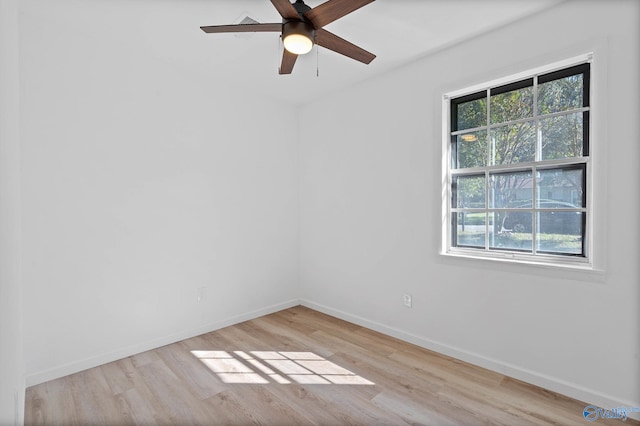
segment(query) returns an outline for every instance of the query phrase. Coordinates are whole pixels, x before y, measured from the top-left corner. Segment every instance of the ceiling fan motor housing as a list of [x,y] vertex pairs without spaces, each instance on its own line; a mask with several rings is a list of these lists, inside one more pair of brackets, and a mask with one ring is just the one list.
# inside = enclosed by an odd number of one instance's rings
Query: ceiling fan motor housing
[[292,34],[298,34],[303,35],[315,42],[315,27],[309,20],[305,18],[304,14],[312,9],[312,8],[305,4],[303,0],[298,0],[292,4],[293,7],[299,15],[300,19],[283,19],[283,31],[282,35],[283,39]]
[[315,29],[313,25],[308,21],[304,19],[299,20],[284,20],[283,25],[282,38],[285,39],[288,35],[296,34],[303,35],[307,37],[311,40],[315,42]]
[[305,4],[303,0],[297,0],[296,2],[292,4],[293,8],[297,11],[300,16],[303,17],[305,13],[311,10],[312,8]]

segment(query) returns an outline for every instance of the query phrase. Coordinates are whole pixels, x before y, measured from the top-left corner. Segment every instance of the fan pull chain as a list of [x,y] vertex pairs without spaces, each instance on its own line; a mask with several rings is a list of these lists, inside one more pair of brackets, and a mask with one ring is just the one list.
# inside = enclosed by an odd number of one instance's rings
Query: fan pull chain
[[280,72],[280,59],[282,55],[283,52],[281,50],[282,47],[283,49],[282,36],[281,34],[277,39],[276,53],[276,57],[278,60],[277,65],[278,63],[277,68],[278,72]]
[[315,43],[316,51],[316,76],[319,77],[319,48],[317,44],[318,43]]

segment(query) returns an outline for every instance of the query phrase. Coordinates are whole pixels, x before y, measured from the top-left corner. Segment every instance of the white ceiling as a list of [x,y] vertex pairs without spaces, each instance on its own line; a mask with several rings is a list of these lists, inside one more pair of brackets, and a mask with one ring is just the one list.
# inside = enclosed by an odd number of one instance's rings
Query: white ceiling
[[[371,64],[365,65],[323,48],[315,49],[309,54],[299,58],[291,75],[280,76],[277,71],[282,48],[277,33],[234,34],[205,34],[199,26],[235,23],[247,15],[260,22],[279,22],[281,18],[269,0],[65,0],[47,1],[31,0],[32,12],[38,11],[52,26],[69,25],[81,36],[95,38],[96,42],[117,42],[129,47],[145,49],[157,58],[180,66],[195,67],[228,85],[236,86],[239,93],[257,93],[288,102],[302,103],[411,62],[430,53],[537,12],[563,0],[378,0],[328,25],[326,29],[377,55]],[[308,6],[315,7],[326,0],[307,0]]]

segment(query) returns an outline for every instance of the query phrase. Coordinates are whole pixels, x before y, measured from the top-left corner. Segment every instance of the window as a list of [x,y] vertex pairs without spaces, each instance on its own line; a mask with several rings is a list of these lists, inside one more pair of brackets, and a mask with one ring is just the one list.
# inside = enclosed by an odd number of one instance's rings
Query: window
[[448,252],[483,257],[504,257],[544,263],[588,263],[588,226],[590,213],[587,187],[590,168],[589,148],[590,78],[590,64],[585,62],[567,68],[546,70],[514,81],[505,81],[447,98],[450,121],[447,136],[448,217],[446,246]]

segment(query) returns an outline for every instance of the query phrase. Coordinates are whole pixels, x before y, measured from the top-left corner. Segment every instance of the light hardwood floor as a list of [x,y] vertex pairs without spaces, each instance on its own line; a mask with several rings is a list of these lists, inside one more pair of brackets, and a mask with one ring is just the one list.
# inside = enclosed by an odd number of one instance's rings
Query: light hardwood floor
[[[589,425],[583,417],[584,403],[418,347],[304,307],[299,306],[189,339],[35,386],[27,389],[25,419],[26,425],[238,425],[253,424],[276,425],[379,425],[431,424],[436,425],[471,425],[492,424],[515,425]],[[603,425],[640,424],[640,422],[598,419],[594,424]]]

